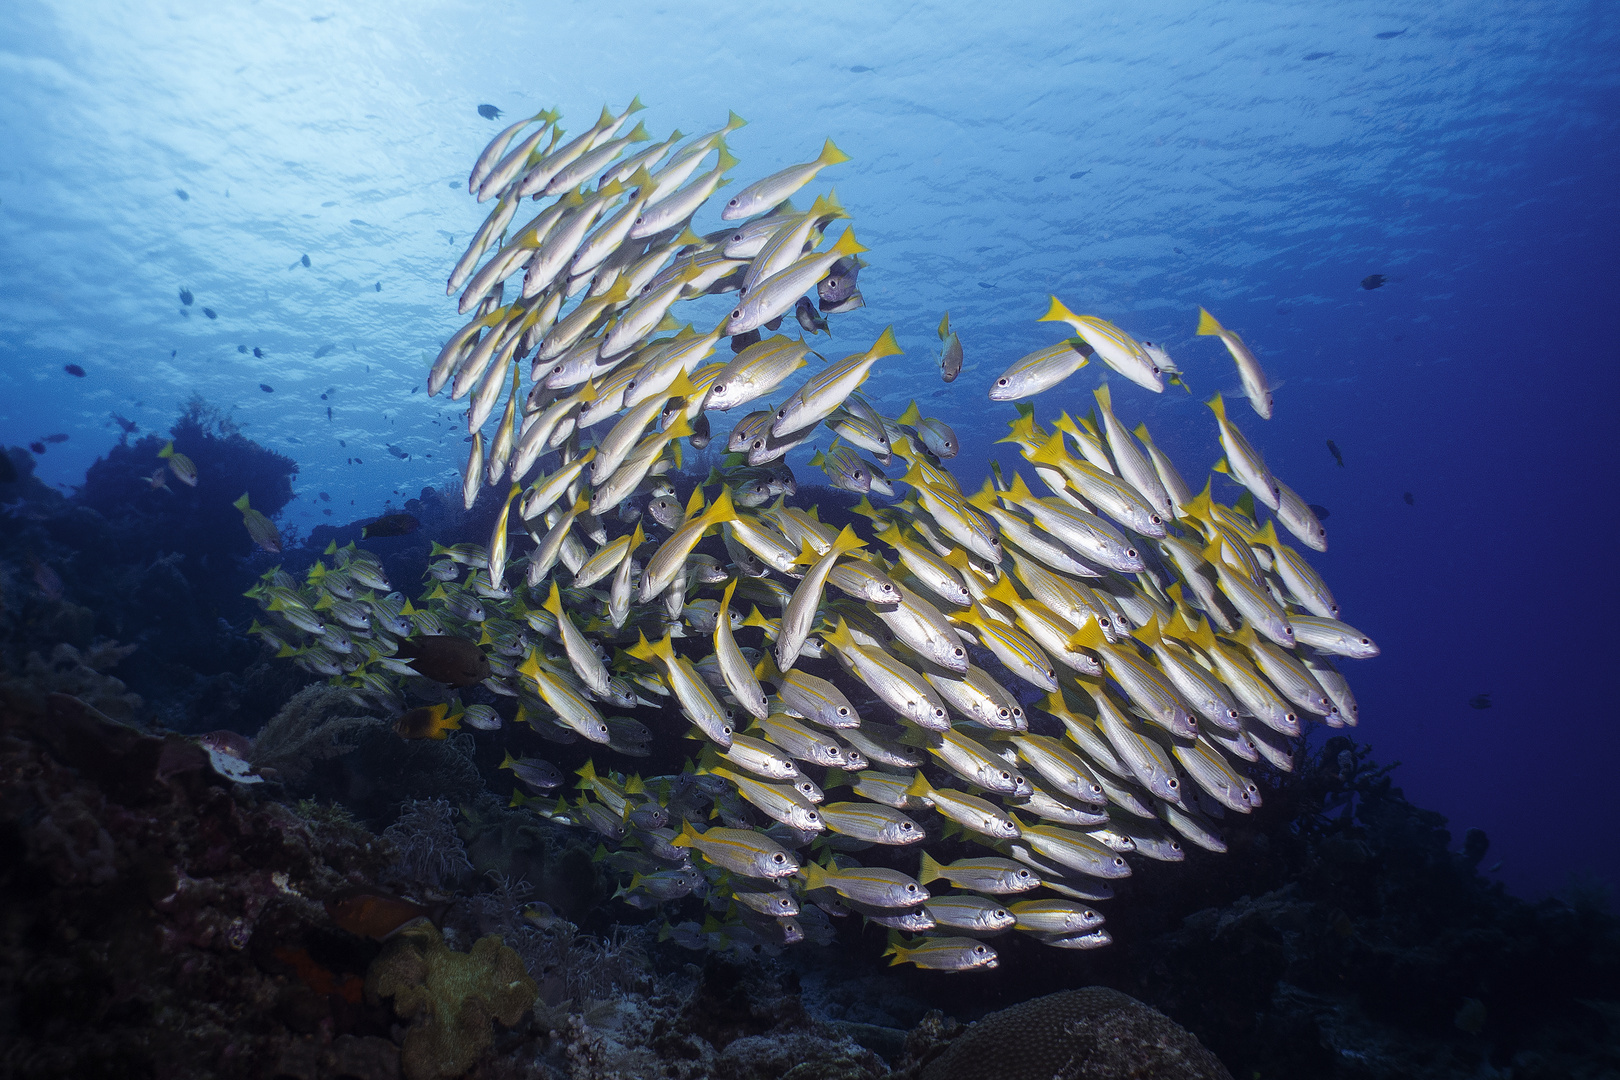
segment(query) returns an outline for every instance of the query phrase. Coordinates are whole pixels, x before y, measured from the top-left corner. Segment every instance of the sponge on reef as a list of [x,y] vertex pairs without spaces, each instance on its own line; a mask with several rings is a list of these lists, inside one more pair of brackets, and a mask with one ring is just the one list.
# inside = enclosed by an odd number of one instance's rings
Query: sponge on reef
[[402,1065],[406,1080],[430,1080],[463,1075],[493,1043],[493,1021],[513,1027],[537,998],[538,989],[516,952],[493,935],[480,938],[466,954],[450,949],[436,928],[425,926],[405,931],[391,941],[373,963],[367,973],[366,992],[373,997],[393,997],[396,1014],[412,1023],[402,1044]]

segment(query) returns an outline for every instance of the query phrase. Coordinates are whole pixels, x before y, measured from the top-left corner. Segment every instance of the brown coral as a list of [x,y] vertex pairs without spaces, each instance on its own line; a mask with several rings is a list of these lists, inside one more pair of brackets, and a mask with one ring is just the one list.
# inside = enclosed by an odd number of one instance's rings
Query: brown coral
[[921,1072],[921,1080],[1124,1080],[1131,1077],[1159,1080],[1230,1080],[1230,1073],[1196,1038],[1159,1012],[1122,993],[1101,986],[1050,994],[989,1015],[969,1028]]

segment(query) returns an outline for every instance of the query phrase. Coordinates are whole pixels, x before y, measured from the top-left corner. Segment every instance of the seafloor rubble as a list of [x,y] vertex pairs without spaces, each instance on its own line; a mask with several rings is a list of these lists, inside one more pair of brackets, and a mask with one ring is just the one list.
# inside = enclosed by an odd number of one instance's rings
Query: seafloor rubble
[[[159,443],[117,447],[69,497],[34,480],[26,451],[9,451],[16,475],[0,491],[0,946],[0,1077],[476,1077],[955,1078],[985,1074],[975,1061],[1031,1060],[1038,1076],[1220,1076],[1206,1049],[1234,1076],[1584,1078],[1620,1075],[1620,929],[1592,888],[1532,905],[1509,896],[1477,873],[1489,840],[1471,831],[1454,853],[1443,817],[1410,804],[1366,749],[1341,736],[1301,756],[1293,776],[1268,775],[1263,808],[1227,828],[1228,855],[1140,869],[1106,907],[1114,945],[1071,955],[1006,937],[998,970],[954,977],[880,966],[871,947],[881,932],[840,919],[838,943],[740,963],[657,941],[662,916],[618,903],[585,838],[510,806],[490,740],[400,741],[378,717],[267,657],[244,631],[253,613],[239,595],[262,567],[236,517],[204,522],[188,504],[125,499]],[[175,428],[176,442],[230,499],[253,477],[254,503],[271,510],[292,463],[262,450],[196,404]],[[488,528],[429,490],[409,508],[441,538]],[[428,543],[409,536],[376,543],[395,581],[418,580]],[[285,554],[291,568],[358,527],[325,528]],[[1144,1005],[1093,991],[970,1023],[1030,999],[1091,986],[1113,987]],[[1029,1019],[1070,1039],[1029,1046]],[[239,783],[243,755],[268,779]],[[1110,1058],[1100,1048],[1124,1042],[1141,1053]]]

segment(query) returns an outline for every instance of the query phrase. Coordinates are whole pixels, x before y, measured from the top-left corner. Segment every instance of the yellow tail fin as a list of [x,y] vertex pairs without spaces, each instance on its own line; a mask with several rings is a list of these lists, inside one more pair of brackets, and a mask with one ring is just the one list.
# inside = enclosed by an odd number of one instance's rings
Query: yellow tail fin
[[1222,334],[1224,329],[1218,321],[1204,307],[1199,308],[1199,320],[1196,332],[1199,335],[1209,336]]

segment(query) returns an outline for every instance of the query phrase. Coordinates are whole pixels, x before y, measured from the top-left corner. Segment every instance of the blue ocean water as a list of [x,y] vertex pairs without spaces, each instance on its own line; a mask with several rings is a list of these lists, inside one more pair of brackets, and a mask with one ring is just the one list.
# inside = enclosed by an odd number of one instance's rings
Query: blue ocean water
[[[1169,348],[1195,392],[1154,396],[1114,379],[1119,415],[1148,424],[1191,479],[1220,455],[1203,398],[1237,384],[1220,344],[1192,335],[1199,304],[1245,336],[1279,386],[1274,420],[1240,419],[1283,480],[1330,512],[1331,551],[1317,560],[1350,620],[1382,644],[1380,659],[1350,666],[1368,740],[1414,800],[1489,833],[1497,876],[1526,896],[1556,890],[1576,870],[1616,877],[1620,856],[1610,793],[1616,735],[1613,535],[1616,243],[1620,238],[1620,54],[1615,10],[1599,3],[872,5],[693,11],[605,4],[67,4],[17,2],[0,24],[0,443],[68,434],[38,460],[41,477],[68,487],[117,439],[112,413],[162,431],[195,392],[301,466],[283,530],[371,514],[460,468],[459,409],[422,391],[428,360],[459,321],[442,281],[484,213],[464,191],[467,167],[497,127],[475,111],[490,102],[514,118],[557,104],[576,128],[640,92],[651,130],[711,131],[733,108],[751,122],[731,139],[743,182],[809,158],[829,135],[854,159],[826,173],[868,247],[864,310],[836,322],[837,344],[860,349],[892,322],[908,354],[884,363],[868,387],[886,412],[914,399],[962,436],[957,474],[976,487],[1012,410],[986,402],[987,385],[1012,360],[1059,337],[1038,319],[1051,294]],[[968,361],[954,385],[938,381],[933,327],[948,308]],[[1089,368],[1037,404],[1084,412],[1099,375]]]

